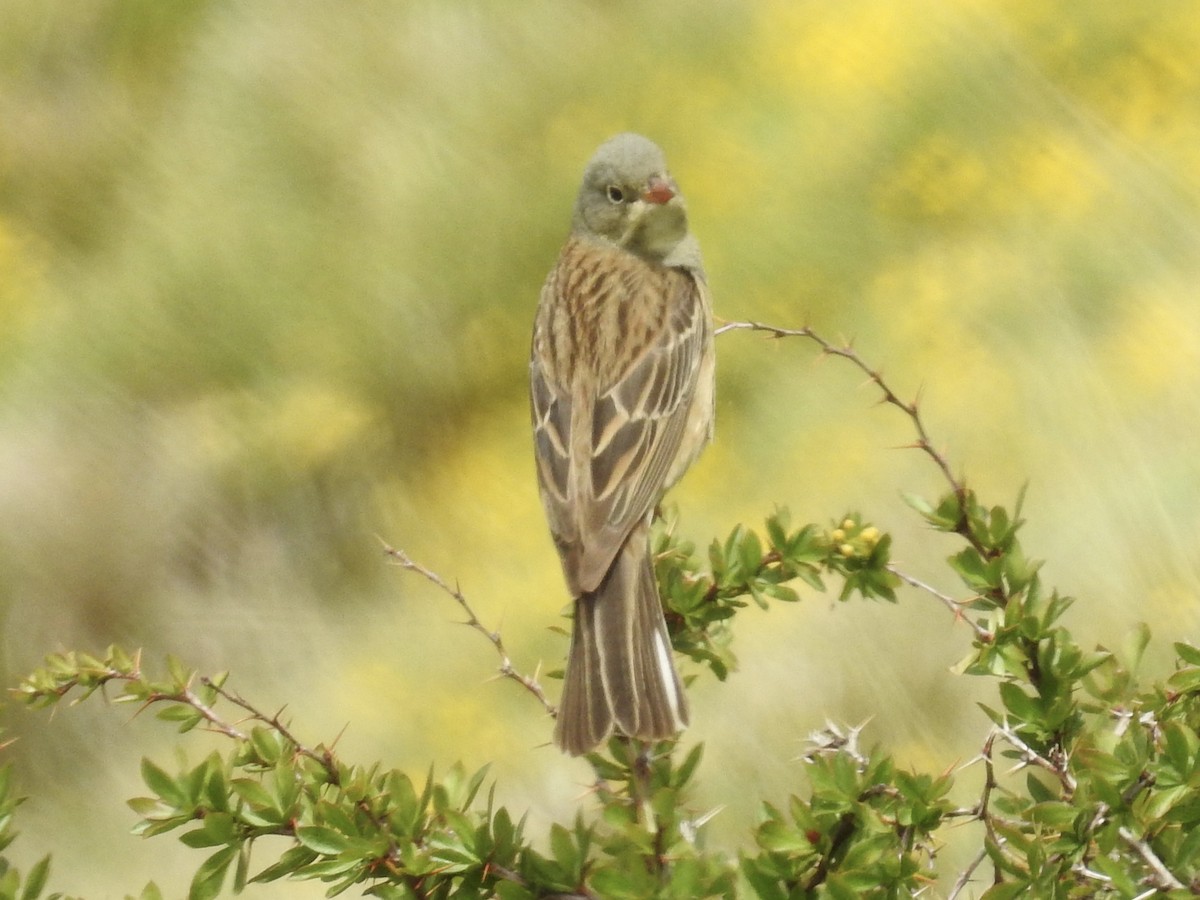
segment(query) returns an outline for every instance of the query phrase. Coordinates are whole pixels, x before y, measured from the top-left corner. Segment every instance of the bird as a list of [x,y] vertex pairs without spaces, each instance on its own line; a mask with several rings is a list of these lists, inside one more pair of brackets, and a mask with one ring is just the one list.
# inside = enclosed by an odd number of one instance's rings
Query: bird
[[675,484],[713,438],[715,373],[711,300],[698,243],[689,230],[686,203],[658,145],[639,134],[621,133],[601,144],[587,163],[574,207],[570,233],[541,290],[533,330],[530,364],[531,413],[539,493],[574,606],[572,635],[553,737],[563,752],[576,756],[593,750],[616,730],[628,737],[651,741],[671,738],[688,725],[688,705],[674,661],[650,552],[650,524],[665,491]]

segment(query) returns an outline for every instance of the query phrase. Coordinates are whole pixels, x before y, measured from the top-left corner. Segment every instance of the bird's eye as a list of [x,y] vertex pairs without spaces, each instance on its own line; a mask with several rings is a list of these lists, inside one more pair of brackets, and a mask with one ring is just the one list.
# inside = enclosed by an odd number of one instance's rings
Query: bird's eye
[[624,201],[625,197],[623,191],[618,187],[614,185],[609,185],[606,189],[607,198],[614,204],[618,204]]

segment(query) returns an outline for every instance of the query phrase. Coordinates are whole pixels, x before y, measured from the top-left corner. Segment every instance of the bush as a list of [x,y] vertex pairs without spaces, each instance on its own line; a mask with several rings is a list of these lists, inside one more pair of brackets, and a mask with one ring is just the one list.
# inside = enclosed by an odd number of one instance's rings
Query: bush
[[[724,327],[808,340],[860,369],[915,428],[914,446],[940,471],[947,489],[935,502],[910,496],[910,505],[933,529],[956,536],[962,546],[947,562],[967,593],[956,599],[906,574],[889,561],[890,538],[857,511],[794,528],[785,510],[771,515],[760,532],[739,525],[701,555],[677,536],[672,513],[654,531],[657,572],[675,647],[723,680],[735,670],[731,639],[738,611],[751,603],[794,602],[796,578],[821,591],[830,578],[840,583],[838,598],[894,601],[902,583],[946,605],[972,643],[959,671],[995,682],[978,756],[951,773],[902,771],[885,750],[862,748],[859,729],[831,723],[813,735],[804,757],[809,787],[802,795],[764,800],[751,851],[736,854],[706,847],[700,838],[706,817],[688,811],[688,788],[702,761],[703,745],[650,744],[618,737],[589,757],[597,788],[572,822],[553,825],[548,835],[527,835],[524,820],[493,801],[485,770],[469,773],[457,765],[417,783],[402,772],[342,760],[330,745],[305,746],[278,715],[265,714],[230,688],[225,674],[200,676],[172,658],[163,674],[147,674],[138,655],[113,646],[101,657],[75,652],[53,655],[14,692],[30,706],[47,707],[108,688],[116,701],[151,707],[183,733],[199,727],[229,737],[228,749],[175,772],[143,759],[141,773],[150,794],[130,801],[144,836],[176,831],[182,842],[205,853],[191,884],[191,900],[217,897],[224,887],[287,878],[327,881],[330,897],[352,889],[380,898],[716,897],[831,898],[925,896],[1036,897],[1186,897],[1200,891],[1200,648],[1177,642],[1174,673],[1161,683],[1141,684],[1134,675],[1150,634],[1141,627],[1122,653],[1080,647],[1061,621],[1072,601],[1041,585],[1038,565],[1020,547],[1021,496],[1009,507],[985,504],[931,444],[917,404],[903,401],[849,346],[835,346],[811,331],[737,322]],[[397,549],[384,548],[392,561],[434,582],[458,603],[500,656],[499,671],[551,710],[539,680],[513,669],[500,636],[480,622],[462,592]],[[973,825],[977,850],[962,872],[939,872],[936,852],[948,828]],[[48,856],[23,877],[0,858],[0,898],[39,898],[50,876]],[[982,788],[972,805],[958,807],[949,798],[957,775],[969,765],[983,770]],[[7,768],[0,777],[0,849],[11,843],[14,800]],[[289,838],[288,849],[266,862],[254,850],[265,835]],[[160,896],[151,884],[140,897]]]

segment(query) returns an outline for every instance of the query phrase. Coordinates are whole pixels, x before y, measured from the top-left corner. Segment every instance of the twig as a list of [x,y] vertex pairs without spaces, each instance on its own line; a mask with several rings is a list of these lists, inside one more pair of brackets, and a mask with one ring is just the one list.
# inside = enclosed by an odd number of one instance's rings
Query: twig
[[420,575],[454,599],[467,616],[466,625],[484,636],[493,646],[500,658],[498,669],[499,676],[516,682],[535,697],[551,717],[556,716],[556,708],[549,702],[536,675],[530,676],[519,672],[513,665],[499,633],[484,626],[459,588],[453,587],[435,572],[415,562],[402,550],[391,546],[381,540],[385,553],[400,567]]
[[954,883],[946,900],[955,900],[966,886],[971,882],[973,875],[975,871],[987,856],[986,847],[981,849],[974,858],[960,874]]
[[911,447],[919,450],[931,458],[940,470],[958,500],[960,518],[955,530],[980,550],[984,549],[972,533],[966,517],[968,495],[965,483],[954,475],[945,456],[933,446],[919,410],[919,400],[907,402],[901,400],[878,370],[873,368],[862,359],[849,343],[835,345],[808,327],[796,329],[783,328],[753,321],[736,321],[725,323],[716,329],[715,333],[720,334],[735,330],[746,330],[763,332],[774,338],[794,337],[805,338],[817,344],[824,355],[836,356],[847,360],[867,376],[882,394],[882,401],[901,410],[911,421],[917,436]]
[[1135,849],[1154,873],[1154,885],[1161,890],[1169,890],[1182,889],[1186,887],[1166,866],[1145,840],[1138,837],[1126,826],[1120,826],[1118,830],[1119,836]]
[[[248,713],[248,719],[262,723],[275,731],[293,746],[297,753],[318,763],[324,768],[331,784],[339,784],[337,765],[331,750],[327,749],[320,752],[309,747],[299,741],[281,719],[283,709],[271,716],[263,713],[239,695],[226,689],[206,676],[201,676],[201,683],[215,691],[219,696]],[[233,736],[246,737],[235,732],[226,732]],[[189,701],[200,712],[200,707]]]
[[[996,778],[993,756],[994,741],[999,731],[994,727],[989,733],[982,748],[980,756],[964,765],[963,768],[980,760],[984,763],[985,776],[983,789],[978,803],[972,811],[973,816],[983,824],[985,831],[984,854],[990,844],[997,852],[1003,855],[1017,868],[1024,868],[1024,860],[1009,849],[1007,839],[997,832],[996,825],[997,821],[1013,826],[1014,822],[996,814],[990,809],[991,798],[994,791],[1003,790]],[[993,880],[995,884],[1001,883],[1002,878],[1000,866],[997,861],[993,866]],[[972,863],[972,869],[980,865],[980,860]],[[970,876],[970,870],[964,875],[967,881]]]
[[1089,868],[1086,864],[1081,861],[1074,863],[1071,867],[1071,871],[1082,878],[1087,880],[1096,882],[1100,884],[1107,885],[1111,884],[1113,880],[1111,876],[1106,875]]
[[1040,754],[1031,747],[1006,724],[995,727],[995,732],[1001,736],[1021,754],[1021,761],[1016,768],[1021,768],[1027,765],[1035,765],[1053,774],[1059,781],[1068,797],[1074,796],[1077,786],[1076,780],[1065,765],[1058,765]]
[[[999,786],[995,776],[993,753],[995,730],[993,729],[988,735],[981,752],[985,773],[985,780],[978,807],[978,815],[984,826],[985,832],[985,852],[987,846],[986,841],[990,840],[997,851],[1003,853],[1006,839],[997,833],[990,811],[990,801],[992,792]],[[996,862],[993,867],[993,880],[998,883],[1000,879],[1000,866]]]
[[[211,707],[206,704],[188,687],[183,691],[176,694],[162,693],[153,693],[148,696],[143,707],[155,702],[179,702],[191,707],[201,714],[204,719],[208,724],[209,729],[236,740],[247,740],[248,736],[233,725],[224,721]],[[205,676],[201,680],[203,684],[217,688]],[[218,687],[217,692],[222,693]]]
[[963,610],[966,603],[955,599],[919,579],[904,572],[893,565],[889,564],[887,570],[911,586],[929,593],[943,603],[954,615],[956,620],[962,620],[973,630],[978,640],[983,643],[990,643],[995,635],[981,625],[964,615]]

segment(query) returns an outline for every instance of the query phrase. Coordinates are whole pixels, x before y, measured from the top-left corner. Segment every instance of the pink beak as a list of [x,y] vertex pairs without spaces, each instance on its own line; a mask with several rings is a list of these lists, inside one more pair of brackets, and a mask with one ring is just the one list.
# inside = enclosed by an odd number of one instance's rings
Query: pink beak
[[667,203],[675,196],[675,192],[667,181],[659,177],[655,176],[649,179],[646,189],[641,198],[646,202],[659,205]]

